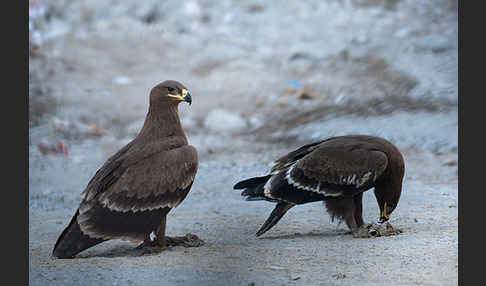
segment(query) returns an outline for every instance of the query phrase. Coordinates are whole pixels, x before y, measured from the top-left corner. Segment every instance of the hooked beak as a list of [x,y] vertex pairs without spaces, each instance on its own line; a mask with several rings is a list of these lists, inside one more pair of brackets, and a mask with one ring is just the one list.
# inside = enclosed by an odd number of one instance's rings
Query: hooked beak
[[169,97],[175,98],[181,101],[184,101],[189,103],[190,106],[192,103],[192,98],[188,90],[184,89],[183,89],[180,95],[178,94],[176,95],[172,94],[168,94]]
[[192,98],[190,94],[187,90],[184,89],[182,92],[183,96],[183,100],[189,103],[190,106],[192,103]]

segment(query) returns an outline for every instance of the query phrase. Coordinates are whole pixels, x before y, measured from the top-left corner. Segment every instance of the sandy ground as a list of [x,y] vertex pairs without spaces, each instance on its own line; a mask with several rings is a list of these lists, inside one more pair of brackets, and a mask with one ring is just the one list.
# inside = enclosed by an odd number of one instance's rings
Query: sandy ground
[[[30,1],[29,116],[29,280],[31,285],[429,285],[454,285],[458,284],[457,47],[457,2],[445,0],[424,1],[337,0],[333,1],[288,1],[282,6],[260,1],[225,1],[217,5],[211,1],[145,1],[103,1]],[[181,117],[190,142],[200,153],[200,168],[188,198],[168,216],[168,235],[196,234],[207,243],[199,248],[174,247],[162,254],[139,256],[132,250],[136,244],[117,240],[103,243],[81,253],[73,260],[54,260],[49,257],[56,240],[80,202],[80,193],[102,163],[136,135],[147,113],[149,88],[166,79],[180,80],[192,91],[193,105],[180,107]],[[304,144],[326,137],[353,133],[372,134],[388,138],[401,149],[407,163],[403,195],[390,223],[404,231],[401,235],[368,239],[358,239],[346,234],[346,224],[331,221],[321,202],[295,207],[271,230],[259,239],[254,235],[274,207],[269,202],[246,202],[232,187],[238,180],[263,174],[275,158]],[[373,192],[364,195],[364,217],[367,222],[377,221],[379,213]],[[54,144],[60,140],[70,153],[42,154],[38,144]]]

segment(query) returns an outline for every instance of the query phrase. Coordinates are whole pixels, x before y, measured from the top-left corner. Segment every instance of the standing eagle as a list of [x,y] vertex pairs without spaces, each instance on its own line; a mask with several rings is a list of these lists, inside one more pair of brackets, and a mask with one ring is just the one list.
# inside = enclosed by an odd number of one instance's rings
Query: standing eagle
[[300,147],[275,161],[270,173],[264,176],[252,178],[238,182],[233,189],[244,189],[241,195],[246,197],[247,201],[265,200],[277,203],[275,208],[256,235],[260,236],[273,227],[283,216],[287,211],[295,205],[318,201],[324,201],[327,209],[333,219],[336,217],[345,221],[351,232],[356,233],[364,224],[362,213],[362,202],[363,192],[373,188],[381,214],[380,221],[382,223],[388,220],[398,203],[401,194],[404,171],[404,161],[400,152],[393,144],[382,138],[363,135],[351,135],[334,137]]
[[[181,125],[178,113],[178,104],[183,101],[191,104],[192,100],[190,93],[182,84],[176,81],[164,81],[151,89],[149,108],[143,127],[135,138],[107,160],[90,181],[82,193],[83,198],[70,223],[61,234],[54,247],[52,255],[58,258],[71,258],[85,249],[111,239],[123,239],[135,242],[144,241],[139,247],[161,252],[171,241],[165,234],[167,215],[171,209],[178,206],[186,197],[193,183],[198,167],[198,156],[195,148],[190,146]],[[202,245],[202,241],[197,242],[197,237],[193,235],[194,246]],[[150,238],[153,231],[156,236],[155,241]]]

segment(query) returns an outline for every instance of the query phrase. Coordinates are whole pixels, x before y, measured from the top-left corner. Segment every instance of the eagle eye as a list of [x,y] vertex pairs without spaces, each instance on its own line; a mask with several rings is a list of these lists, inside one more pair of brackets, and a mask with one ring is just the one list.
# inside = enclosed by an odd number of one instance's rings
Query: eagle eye
[[171,93],[173,93],[175,90],[175,88],[171,87],[167,87],[168,91]]

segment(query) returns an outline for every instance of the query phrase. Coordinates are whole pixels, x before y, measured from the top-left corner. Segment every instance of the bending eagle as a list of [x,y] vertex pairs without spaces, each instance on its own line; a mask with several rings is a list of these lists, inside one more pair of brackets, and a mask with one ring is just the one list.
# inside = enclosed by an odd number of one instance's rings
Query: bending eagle
[[337,218],[345,221],[350,230],[355,234],[364,224],[362,213],[362,202],[363,192],[373,188],[381,214],[380,221],[382,223],[388,220],[397,206],[402,190],[402,183],[405,169],[403,157],[398,149],[390,142],[382,138],[363,135],[350,135],[330,138],[303,146],[276,160],[269,174],[241,181],[234,185],[234,189],[245,189],[241,194],[249,201],[262,200],[278,203],[256,235],[260,236],[273,227],[289,209],[297,205],[318,201],[324,201],[327,209],[333,219]]
[[[195,148],[190,146],[181,125],[178,113],[178,104],[184,101],[191,104],[192,100],[190,93],[182,84],[176,81],[165,81],[153,87],[150,93],[149,110],[141,130],[135,138],[107,160],[90,181],[82,193],[83,199],[69,224],[57,240],[52,255],[58,258],[71,258],[80,252],[102,242],[112,239],[122,239],[136,242],[143,241],[139,248],[147,247],[152,250],[163,250],[167,244],[165,233],[167,215],[171,209],[176,207],[185,199],[191,188],[198,168],[198,156]],[[153,231],[156,236],[154,241],[150,236]]]

